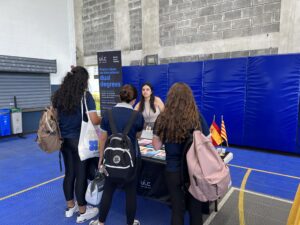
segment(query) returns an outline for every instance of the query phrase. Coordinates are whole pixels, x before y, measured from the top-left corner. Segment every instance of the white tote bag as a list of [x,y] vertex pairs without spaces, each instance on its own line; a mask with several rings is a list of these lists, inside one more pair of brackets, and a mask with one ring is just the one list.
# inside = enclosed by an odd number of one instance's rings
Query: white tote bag
[[104,186],[105,178],[103,174],[99,173],[98,173],[93,181],[90,182],[88,186],[86,191],[85,198],[88,203],[92,205],[99,205],[100,201],[102,197]]
[[[90,119],[86,102],[86,98],[85,93],[82,101],[81,100],[81,108],[82,118],[81,129],[78,147],[78,150],[81,161],[83,161],[89,158],[98,157],[99,157],[99,142],[96,130]],[[83,101],[85,105],[86,111],[87,112],[88,122],[83,121]]]

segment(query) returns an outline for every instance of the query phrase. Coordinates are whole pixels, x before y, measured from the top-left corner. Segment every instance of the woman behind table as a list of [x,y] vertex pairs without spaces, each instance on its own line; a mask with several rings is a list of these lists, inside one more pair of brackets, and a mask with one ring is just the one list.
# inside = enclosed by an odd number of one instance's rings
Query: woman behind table
[[[132,107],[135,103],[137,96],[137,92],[136,88],[131,85],[124,85],[120,91],[120,95],[121,103],[118,103],[112,110],[112,114],[116,127],[118,133],[122,133],[132,115],[133,111],[133,107]],[[110,180],[108,176],[105,180],[104,188],[102,198],[100,203],[100,207],[99,220],[90,221],[90,225],[104,225],[112,202],[113,195],[116,189],[120,184]],[[126,198],[126,207],[127,225],[140,225],[139,221],[134,219],[136,212],[136,194],[137,176],[134,180],[124,184],[121,184],[125,192]],[[139,150],[138,148],[136,136],[138,132],[142,131],[143,127],[144,121],[142,114],[138,112],[136,119],[131,128],[128,134],[128,136],[135,147],[136,154],[139,155]],[[112,133],[109,123],[108,117],[108,113],[106,112],[103,117],[101,123],[100,148],[100,163],[103,156],[104,145],[107,139]]]
[[[100,119],[97,114],[94,100],[91,94],[87,91],[89,75],[85,68],[78,66],[77,67],[73,67],[71,71],[67,73],[59,89],[54,94],[52,97],[52,103],[58,112],[59,124],[61,135],[64,140],[61,150],[63,156],[65,168],[65,175],[63,183],[63,188],[67,206],[65,213],[65,217],[72,217],[74,213],[79,212],[80,213],[77,217],[76,222],[81,223],[94,217],[98,214],[98,209],[88,206],[85,200],[85,194],[87,187],[87,174],[89,160],[81,161],[78,152],[78,146],[82,120],[81,109],[81,100],[86,92],[87,110],[84,105],[84,113],[83,117],[85,121],[87,121],[87,117],[86,113],[88,113],[93,124],[96,125],[100,124]],[[76,197],[77,203],[74,199],[74,191]]]
[[202,219],[202,203],[189,194],[190,193],[185,194],[182,188],[183,186],[183,181],[181,180],[182,152],[188,137],[192,130],[196,129],[200,129],[205,135],[209,135],[209,130],[207,124],[202,115],[198,111],[191,89],[185,83],[175,83],[169,90],[164,111],[157,118],[154,128],[153,145],[155,149],[160,149],[162,144],[165,144],[166,156],[166,182],[170,195],[172,208],[171,225],[184,225],[184,217],[185,209],[189,210],[190,218],[190,225],[199,225],[203,224]]
[[160,98],[156,96],[154,96],[153,89],[152,85],[149,83],[144,83],[142,86],[142,92],[141,101],[135,106],[135,110],[142,112],[145,122],[144,129],[149,130],[149,129],[153,129],[154,123],[159,114],[164,110],[164,104]]

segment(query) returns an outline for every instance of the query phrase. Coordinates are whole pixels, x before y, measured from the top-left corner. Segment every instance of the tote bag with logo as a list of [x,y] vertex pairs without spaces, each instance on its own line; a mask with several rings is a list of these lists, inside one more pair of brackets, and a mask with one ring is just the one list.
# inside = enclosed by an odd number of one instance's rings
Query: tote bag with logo
[[88,112],[85,93],[83,99],[81,102],[81,110],[82,118],[81,129],[78,147],[79,155],[79,156],[82,162],[83,161],[89,158],[98,157],[99,157],[99,142],[95,127],[92,123],[90,119],[89,113],[87,113],[86,113],[88,118],[88,122],[83,121],[83,102],[84,102],[86,110],[86,112]]

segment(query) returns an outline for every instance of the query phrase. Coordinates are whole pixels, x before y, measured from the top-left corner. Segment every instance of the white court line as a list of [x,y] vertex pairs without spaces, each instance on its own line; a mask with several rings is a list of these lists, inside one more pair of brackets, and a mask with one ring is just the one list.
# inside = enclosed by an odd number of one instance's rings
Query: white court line
[[[292,204],[294,202],[286,199],[283,199],[281,198],[268,195],[252,191],[244,189],[243,191],[247,193],[263,197],[269,198],[274,200],[278,200],[279,201],[288,203]],[[231,187],[235,190],[241,191],[240,190],[240,189],[235,187]]]
[[285,177],[291,178],[294,179],[300,180],[300,177],[296,176],[289,175],[275,172],[264,170],[248,167],[231,164],[227,164],[231,167],[234,167],[249,170],[247,169],[251,169],[252,171],[264,173],[274,175]]
[[52,182],[60,179],[64,177],[64,175],[57,177],[53,179],[47,181],[31,187],[25,189],[18,192],[16,192],[14,193],[0,198],[0,201],[16,196],[29,191],[31,190],[39,187]]
[[[256,195],[258,196],[267,198],[275,200],[292,204],[294,202],[289,200],[288,200],[263,194],[247,190],[244,189],[243,191],[250,194]],[[238,191],[240,191],[240,188],[232,187],[231,188],[224,197],[218,205],[218,211],[220,211],[220,210],[232,194],[235,190]],[[209,225],[215,217],[216,216],[218,212],[213,211],[209,216],[203,225]]]
[[[222,208],[225,203],[229,198],[233,192],[234,190],[234,189],[232,186],[230,189],[222,199],[220,203],[218,205],[218,211]],[[216,216],[218,212],[213,211],[209,216],[203,225],[209,225],[215,217]]]

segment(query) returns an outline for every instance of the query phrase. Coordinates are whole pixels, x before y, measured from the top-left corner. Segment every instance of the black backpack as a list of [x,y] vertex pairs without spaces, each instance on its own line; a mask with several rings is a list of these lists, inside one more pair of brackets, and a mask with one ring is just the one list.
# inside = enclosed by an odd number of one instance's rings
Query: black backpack
[[108,110],[108,116],[109,122],[112,133],[108,138],[105,144],[103,160],[103,163],[107,172],[106,175],[107,177],[115,182],[120,183],[125,183],[133,180],[136,174],[136,164],[137,159],[136,155],[136,151],[133,144],[130,139],[127,135],[131,128],[136,118],[138,112],[134,110],[133,111],[127,125],[126,126],[122,133],[118,133],[115,124],[112,113],[112,110]]

